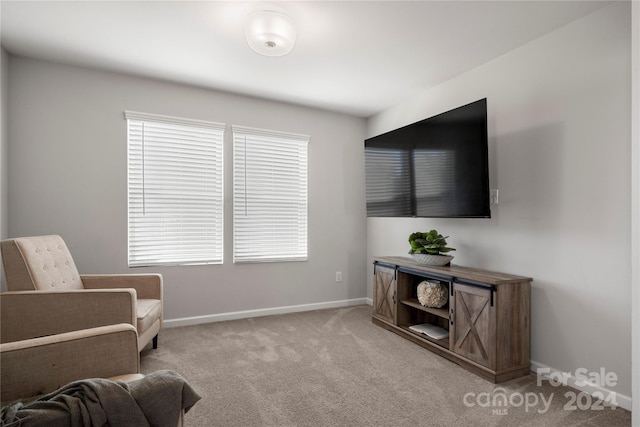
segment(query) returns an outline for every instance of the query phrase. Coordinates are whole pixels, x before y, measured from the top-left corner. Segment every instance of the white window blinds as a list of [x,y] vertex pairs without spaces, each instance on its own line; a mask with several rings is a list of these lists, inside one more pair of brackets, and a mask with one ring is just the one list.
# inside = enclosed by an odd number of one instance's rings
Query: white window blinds
[[302,261],[307,259],[307,166],[308,136],[268,131],[237,126],[233,126],[233,210],[234,262]]
[[215,123],[126,111],[128,142],[128,257],[130,266],[167,265],[222,263],[223,257],[223,145],[224,125]]

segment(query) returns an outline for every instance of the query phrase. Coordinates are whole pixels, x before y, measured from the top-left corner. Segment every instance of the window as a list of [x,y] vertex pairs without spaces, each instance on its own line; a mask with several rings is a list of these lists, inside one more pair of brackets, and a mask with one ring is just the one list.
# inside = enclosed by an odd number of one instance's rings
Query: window
[[303,261],[307,259],[307,160],[308,136],[261,130],[237,126],[233,126],[233,212],[234,262]]
[[130,266],[167,265],[222,263],[223,257],[223,145],[224,125],[215,123],[126,111],[128,142],[128,261]]

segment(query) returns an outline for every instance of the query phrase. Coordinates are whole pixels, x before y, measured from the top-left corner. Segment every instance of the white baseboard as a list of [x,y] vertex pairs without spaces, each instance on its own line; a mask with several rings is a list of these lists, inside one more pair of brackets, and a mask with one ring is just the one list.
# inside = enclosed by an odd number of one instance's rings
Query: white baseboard
[[231,312],[207,315],[164,320],[163,327],[169,328],[193,325],[223,321],[265,316],[325,309],[343,307],[366,304],[372,305],[372,298],[358,298],[354,299],[300,305],[269,308]]
[[[632,398],[609,389],[600,385],[592,384],[585,384],[584,377],[589,377],[591,373],[576,373],[564,372],[550,367],[532,360],[530,363],[530,368],[533,373],[537,373],[541,371],[549,375],[540,375],[540,376],[558,379],[563,377],[567,386],[589,394],[593,396],[596,392],[598,397],[602,396],[606,397],[615,397],[617,406],[632,411]],[[576,375],[583,375],[580,379]]]

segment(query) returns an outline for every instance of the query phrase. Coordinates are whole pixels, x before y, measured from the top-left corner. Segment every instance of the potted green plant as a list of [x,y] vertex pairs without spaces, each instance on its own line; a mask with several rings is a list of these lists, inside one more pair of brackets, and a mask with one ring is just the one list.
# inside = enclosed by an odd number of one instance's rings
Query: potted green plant
[[447,246],[446,239],[450,236],[444,236],[434,229],[427,232],[416,232],[409,235],[409,241],[411,248],[409,252],[417,263],[431,265],[448,265],[454,257],[446,254],[456,249]]

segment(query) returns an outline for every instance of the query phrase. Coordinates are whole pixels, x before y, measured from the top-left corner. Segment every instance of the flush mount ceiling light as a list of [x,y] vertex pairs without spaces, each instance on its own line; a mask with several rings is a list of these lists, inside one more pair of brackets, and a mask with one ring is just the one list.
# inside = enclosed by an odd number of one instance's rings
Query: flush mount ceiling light
[[288,16],[282,13],[274,11],[263,10],[253,12],[247,16],[245,23],[245,35],[248,45],[257,53],[267,56],[282,56],[288,54],[292,49],[296,40],[296,33],[294,23]]

